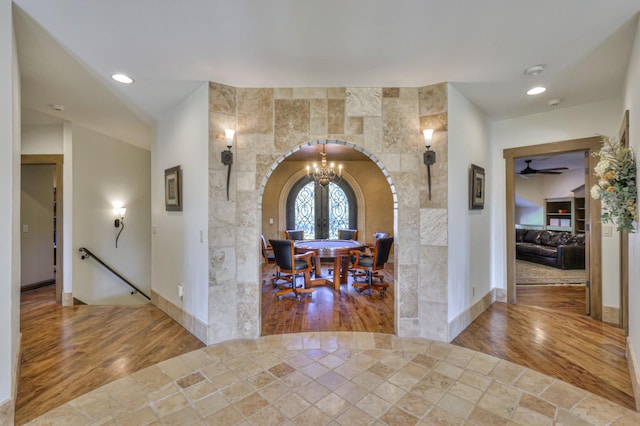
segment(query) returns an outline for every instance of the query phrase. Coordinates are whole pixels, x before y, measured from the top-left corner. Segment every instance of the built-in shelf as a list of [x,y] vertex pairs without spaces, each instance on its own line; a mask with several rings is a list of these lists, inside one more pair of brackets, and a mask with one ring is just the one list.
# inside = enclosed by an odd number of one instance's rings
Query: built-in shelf
[[561,198],[549,198],[545,200],[545,225],[547,230],[561,231],[565,231],[573,233],[585,233],[585,215],[586,211],[585,206],[585,201],[583,197],[563,197]]

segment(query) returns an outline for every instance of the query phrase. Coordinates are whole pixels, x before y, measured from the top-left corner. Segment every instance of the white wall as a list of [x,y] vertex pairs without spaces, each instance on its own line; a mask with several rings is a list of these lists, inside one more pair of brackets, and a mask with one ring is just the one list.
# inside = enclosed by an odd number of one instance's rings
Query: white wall
[[[491,152],[493,163],[492,173],[495,178],[491,182],[491,189],[488,193],[492,195],[494,206],[492,213],[492,266],[491,281],[495,287],[506,288],[505,218],[505,162],[503,158],[503,149],[596,136],[598,134],[616,136],[622,119],[622,103],[620,98],[567,108],[555,109],[548,112],[494,122],[491,126],[492,143]],[[612,256],[607,244],[615,244],[616,238],[603,238],[603,295],[610,295],[615,293],[619,280],[609,280],[617,271],[619,256]]]
[[[143,149],[77,125],[72,125],[74,162],[73,173],[73,241],[72,245],[73,261],[73,296],[89,304],[129,304],[146,303],[147,299],[138,294],[130,295],[131,288],[92,259],[80,260],[78,252],[79,247],[86,247],[105,262],[150,296],[151,257],[150,194],[150,152]],[[120,201],[126,209],[125,227],[115,248],[115,240],[118,230],[114,225],[113,203]]]
[[38,283],[55,279],[54,267],[53,222],[54,212],[53,205],[54,197],[55,165],[21,165],[21,221],[20,225],[21,233],[21,286]]
[[[630,110],[629,125],[629,135],[630,145],[634,150],[636,154],[640,153],[640,24],[636,35],[627,73],[627,79],[624,94],[624,108]],[[637,302],[640,298],[640,261],[640,234],[636,233],[629,236],[629,341],[637,362],[640,355],[640,311],[637,307]]]
[[477,109],[452,86],[448,84],[448,180],[449,184],[448,199],[448,240],[449,244],[448,287],[448,320],[450,321],[471,306],[491,290],[490,272],[490,213],[495,202],[495,197],[490,191],[486,193],[484,210],[469,210],[469,168],[472,163],[485,169],[485,189],[490,188],[490,183],[494,178],[490,162],[488,130],[484,118]]
[[[12,400],[16,384],[14,373],[17,362],[18,343],[20,322],[19,317],[20,255],[19,236],[20,160],[19,154],[20,142],[20,86],[17,54],[12,21],[12,2],[8,0],[0,0],[0,141],[0,201],[0,254],[0,329],[0,407]],[[0,411],[0,423],[10,423],[13,418],[13,411],[10,406]]]
[[24,125],[22,128],[22,138],[21,151],[23,155],[30,154],[63,154],[63,125]]
[[[209,266],[208,249],[208,201],[209,197],[208,144],[209,85],[205,82],[200,88],[174,109],[166,113],[158,125],[157,134],[152,151],[152,222],[157,232],[152,236],[152,282],[154,291],[194,316],[204,323],[208,324],[208,270]],[[179,165],[182,169],[183,211],[166,211],[164,201],[164,170]],[[178,296],[177,287],[183,283],[184,293],[182,301]]]

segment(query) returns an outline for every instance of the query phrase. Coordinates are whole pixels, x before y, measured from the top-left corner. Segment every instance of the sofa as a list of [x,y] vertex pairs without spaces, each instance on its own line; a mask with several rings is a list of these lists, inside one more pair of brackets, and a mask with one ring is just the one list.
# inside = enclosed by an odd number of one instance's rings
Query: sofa
[[585,269],[585,234],[571,234],[570,232],[527,229],[516,229],[516,258],[562,269]]

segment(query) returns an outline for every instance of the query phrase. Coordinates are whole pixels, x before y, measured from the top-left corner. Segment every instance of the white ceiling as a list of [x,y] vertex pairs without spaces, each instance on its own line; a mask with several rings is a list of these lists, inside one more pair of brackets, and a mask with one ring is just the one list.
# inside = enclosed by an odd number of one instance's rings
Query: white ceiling
[[[498,0],[199,0],[168,1],[148,0],[14,0],[19,55],[23,77],[23,107],[65,118],[104,123],[89,126],[111,129],[117,120],[124,119],[120,133],[132,133],[123,140],[150,139],[152,121],[193,92],[203,81],[214,81],[238,87],[415,87],[450,81],[492,120],[547,111],[550,98],[562,100],[557,108],[613,98],[621,94],[640,7],[639,0],[538,0],[532,1]],[[120,85],[109,78],[114,72],[126,72],[137,81],[132,85]],[[523,93],[534,84],[544,84],[549,90],[535,98]],[[547,67],[539,76],[524,76],[525,68],[541,63]],[[50,110],[51,103],[70,103],[62,115]],[[73,78],[65,77],[62,72],[69,67],[74,71]]]

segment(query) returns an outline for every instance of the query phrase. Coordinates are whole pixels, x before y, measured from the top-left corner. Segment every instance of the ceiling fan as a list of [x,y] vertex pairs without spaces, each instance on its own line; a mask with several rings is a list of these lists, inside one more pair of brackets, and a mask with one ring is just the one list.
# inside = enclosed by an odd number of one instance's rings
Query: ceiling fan
[[526,166],[524,169],[515,173],[522,175],[545,174],[560,174],[563,172],[560,170],[568,170],[568,167],[558,167],[542,169],[535,169],[530,166],[531,160],[525,160]]

